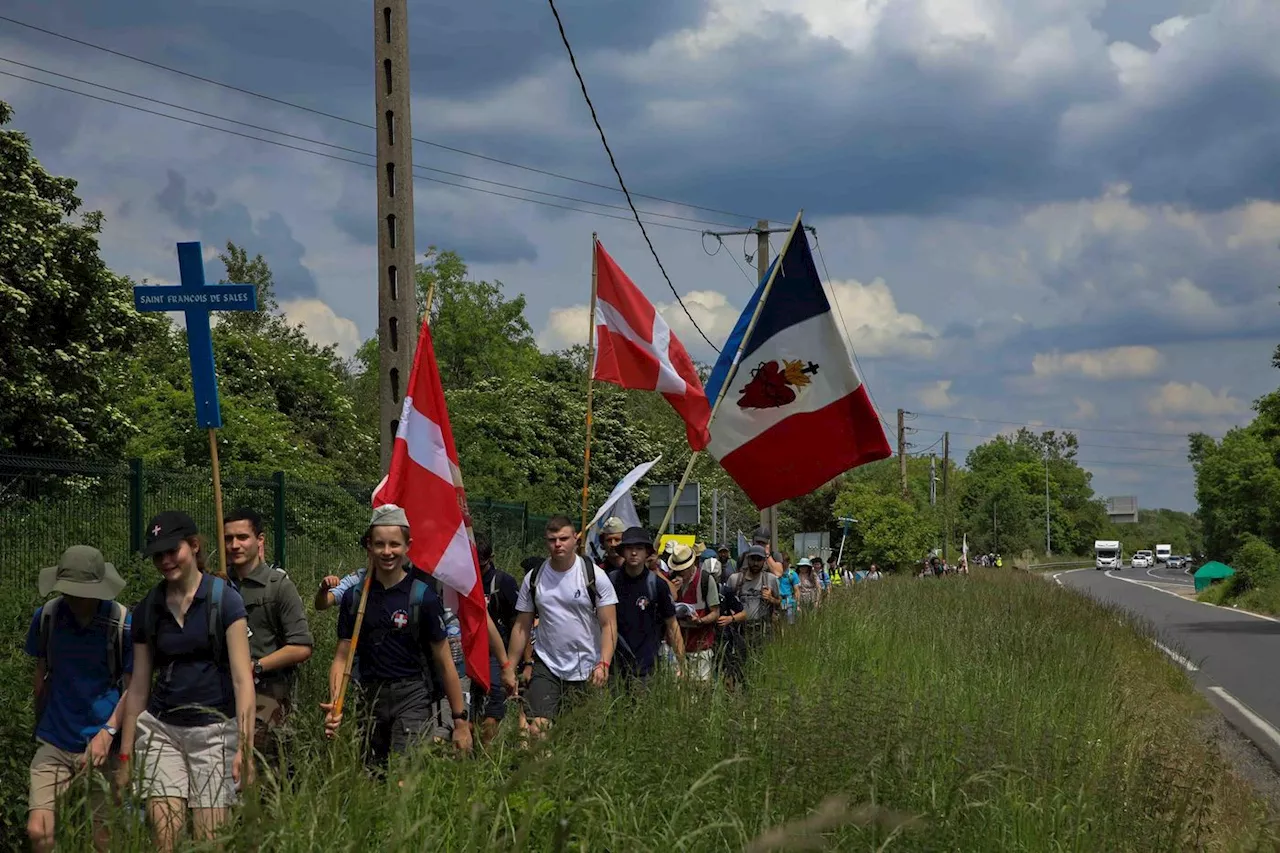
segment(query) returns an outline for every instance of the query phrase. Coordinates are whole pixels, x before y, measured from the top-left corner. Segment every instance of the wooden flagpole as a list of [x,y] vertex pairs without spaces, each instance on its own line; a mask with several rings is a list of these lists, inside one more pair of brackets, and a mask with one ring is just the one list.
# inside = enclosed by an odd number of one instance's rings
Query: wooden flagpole
[[[224,579],[228,578],[225,540],[223,533],[224,525],[223,498],[221,486],[219,454],[218,454],[216,429],[211,427],[208,432],[211,462],[215,517],[215,528],[218,545],[217,549],[219,560],[220,576]],[[277,531],[276,535],[283,536],[283,531]]]
[[[797,215],[777,257],[779,260],[775,265],[766,284],[731,365],[717,397],[713,404],[709,421],[713,420],[736,375],[742,350],[749,340],[781,268],[781,263],[800,224],[803,214],[803,208]],[[686,485],[699,455],[700,451],[693,451],[678,486],[655,537],[655,550],[674,513],[678,499]]]
[[366,608],[367,599],[374,571],[373,559],[370,555],[367,560],[366,576],[362,585],[361,594],[355,621],[352,638],[334,706],[333,714],[336,718],[341,715],[346,695]]
[[592,233],[592,272],[591,276],[590,321],[588,342],[586,414],[586,432],[584,450],[584,473],[582,493],[582,523],[579,540],[579,553],[585,553],[587,534],[586,528],[589,518],[589,473],[593,412],[592,407],[593,401],[595,338],[595,320],[597,301],[598,271],[597,232]]

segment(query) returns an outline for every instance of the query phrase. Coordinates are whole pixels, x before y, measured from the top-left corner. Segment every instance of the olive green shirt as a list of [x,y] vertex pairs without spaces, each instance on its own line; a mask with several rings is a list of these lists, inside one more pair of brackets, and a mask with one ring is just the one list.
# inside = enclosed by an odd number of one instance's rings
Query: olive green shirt
[[[233,578],[233,584],[240,593],[246,607],[251,658],[261,659],[287,645],[314,646],[314,642],[305,614],[301,597],[292,579],[283,571],[262,561],[243,579]],[[263,685],[291,683],[294,668],[263,673]]]

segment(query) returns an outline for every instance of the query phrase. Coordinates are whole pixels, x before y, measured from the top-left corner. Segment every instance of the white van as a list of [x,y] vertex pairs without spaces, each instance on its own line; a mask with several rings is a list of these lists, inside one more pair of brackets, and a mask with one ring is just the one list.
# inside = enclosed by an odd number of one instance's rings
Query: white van
[[1155,547],[1155,561],[1161,563],[1167,563],[1171,555],[1171,545],[1167,544],[1157,544]]
[[1104,569],[1116,570],[1121,568],[1121,559],[1120,542],[1113,540],[1095,540],[1095,569],[1099,570]]

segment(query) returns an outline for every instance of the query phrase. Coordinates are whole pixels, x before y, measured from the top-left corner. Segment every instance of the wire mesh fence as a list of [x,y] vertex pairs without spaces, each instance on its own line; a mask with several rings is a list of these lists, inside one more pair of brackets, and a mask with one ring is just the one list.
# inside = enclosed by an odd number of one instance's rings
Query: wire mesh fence
[[[176,508],[189,512],[206,538],[212,565],[221,539],[210,534],[214,527],[212,476],[207,472],[153,468],[135,460],[101,462],[0,454],[0,584],[34,584],[39,568],[55,563],[63,549],[73,544],[95,545],[131,581],[149,581],[152,568],[137,556],[145,539],[144,524],[156,512]],[[301,585],[327,574],[342,574],[363,565],[365,557],[358,541],[368,522],[373,484],[304,483],[290,480],[276,471],[265,476],[224,476],[222,483],[225,512],[244,506],[258,512],[266,522],[266,557],[286,569]],[[530,515],[524,503],[502,503],[481,497],[469,499],[475,533],[492,541],[495,553],[509,557],[541,550],[542,529],[548,516]]]

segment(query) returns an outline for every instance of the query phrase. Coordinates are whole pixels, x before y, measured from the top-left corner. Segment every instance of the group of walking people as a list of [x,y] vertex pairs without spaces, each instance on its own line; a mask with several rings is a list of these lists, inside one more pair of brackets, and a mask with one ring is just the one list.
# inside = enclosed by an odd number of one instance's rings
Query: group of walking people
[[[769,550],[770,531],[761,527],[735,563],[726,547],[668,547],[658,554],[649,531],[608,519],[598,561],[584,556],[580,533],[568,516],[553,516],[543,532],[547,554],[524,560],[521,580],[496,566],[489,542],[476,542],[488,615],[490,689],[467,679],[458,617],[435,577],[409,560],[412,531],[404,509],[377,507],[361,540],[368,566],[344,577],[324,576],[312,602],[316,611],[337,608],[337,644],[329,672],[329,700],[321,705],[327,737],[356,723],[364,734],[366,764],[381,773],[390,757],[425,742],[451,743],[462,753],[471,750],[476,720],[481,742],[491,741],[509,712],[529,739],[542,738],[576,695],[608,686],[631,690],[665,668],[684,681],[742,686],[745,663],[774,632],[821,606],[834,589],[853,583],[853,576],[810,556],[795,563]],[[131,610],[116,601],[126,582],[96,547],[73,546],[39,576],[41,597],[59,594],[35,610],[25,648],[33,659],[37,749],[30,768],[28,834],[35,851],[53,850],[57,802],[75,783],[84,782],[99,849],[108,849],[102,810],[128,790],[143,799],[157,850],[173,851],[189,827],[196,839],[212,839],[255,772],[255,755],[288,772],[288,726],[298,668],[312,656],[314,642],[301,595],[289,575],[266,562],[263,519],[249,508],[227,515],[221,535],[229,569],[226,578],[209,569],[205,542],[192,518],[183,511],[162,511],[147,524],[143,554],[151,559],[161,578]],[[339,702],[349,682],[355,706]]]

